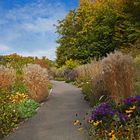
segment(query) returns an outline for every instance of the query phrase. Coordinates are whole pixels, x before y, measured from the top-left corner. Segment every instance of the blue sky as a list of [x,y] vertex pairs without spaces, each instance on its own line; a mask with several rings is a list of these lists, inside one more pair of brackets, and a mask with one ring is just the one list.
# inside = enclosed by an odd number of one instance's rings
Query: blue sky
[[58,36],[55,32],[56,28],[52,25],[57,24],[57,20],[60,20],[64,18],[70,9],[74,9],[76,8],[78,4],[78,0],[0,0],[0,51],[0,55],[15,53],[26,56],[46,56],[50,59],[55,59],[55,51],[58,44],[56,44],[56,40]]

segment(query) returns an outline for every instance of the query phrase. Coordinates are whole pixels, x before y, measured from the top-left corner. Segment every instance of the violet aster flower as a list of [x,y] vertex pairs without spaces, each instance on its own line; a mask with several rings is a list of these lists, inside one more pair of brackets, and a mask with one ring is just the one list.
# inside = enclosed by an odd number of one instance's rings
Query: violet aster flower
[[124,101],[125,104],[128,105],[132,105],[133,104],[137,101],[136,98],[132,97],[127,97]]
[[135,99],[138,101],[140,101],[140,96],[136,96]]
[[123,123],[128,120],[128,118],[126,114],[119,113],[119,117],[121,122]]
[[114,115],[115,112],[110,103],[106,102],[104,103],[103,103],[95,109],[96,110],[92,112],[91,119],[94,120],[106,120],[110,118],[110,117]]

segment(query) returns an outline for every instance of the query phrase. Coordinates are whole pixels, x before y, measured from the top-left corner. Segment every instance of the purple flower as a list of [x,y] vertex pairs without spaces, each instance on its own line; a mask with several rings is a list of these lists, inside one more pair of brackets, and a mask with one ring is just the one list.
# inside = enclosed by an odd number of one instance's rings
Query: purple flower
[[122,123],[128,120],[128,116],[125,114],[119,113],[119,116],[120,120]]
[[[131,120],[129,119],[135,118],[135,117],[140,115],[140,96],[137,96],[133,97],[128,97],[125,99],[123,101],[120,105],[112,106],[111,103],[107,102],[103,103],[96,108],[92,113],[90,119],[90,120],[97,121],[97,120],[101,120],[105,123],[107,124],[112,122],[114,119],[114,115],[115,115],[120,118],[119,119],[121,123],[126,123],[124,122]],[[131,114],[126,113],[129,111],[126,112],[126,110],[130,110],[132,112],[130,112]]]
[[137,102],[138,100],[140,103],[140,96],[136,96],[135,98]]
[[115,112],[110,103],[106,102],[104,103],[103,103],[95,109],[96,110],[92,112],[91,119],[94,120],[106,120],[109,118],[107,117],[113,116]]
[[125,104],[127,105],[131,105],[137,101],[137,99],[133,97],[127,97],[124,101]]

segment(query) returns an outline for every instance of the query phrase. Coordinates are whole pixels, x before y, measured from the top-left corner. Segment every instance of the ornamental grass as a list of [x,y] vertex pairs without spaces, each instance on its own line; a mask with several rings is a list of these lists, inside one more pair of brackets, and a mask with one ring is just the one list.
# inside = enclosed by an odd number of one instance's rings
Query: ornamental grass
[[29,92],[28,92],[30,97],[35,100],[35,101],[40,102],[44,101],[48,96],[48,73],[46,69],[40,67],[39,65],[35,64],[30,64],[26,66],[23,69],[23,74],[24,72],[23,77],[24,81],[28,88]]
[[15,74],[16,76],[15,71],[13,68],[9,68],[5,66],[1,65],[0,66],[0,88],[8,88],[9,87],[13,84],[15,80]]
[[83,79],[81,78],[85,79],[83,78],[89,78],[87,79],[94,77],[92,76],[97,75],[102,72],[101,65],[100,66],[100,61],[92,61],[90,64],[82,65],[76,68],[76,70],[78,74],[78,78],[81,79],[79,78]]
[[134,71],[134,67],[132,58],[128,55],[125,55],[120,52],[116,51],[115,53],[111,53],[106,57],[102,60],[102,64],[103,70],[102,74],[104,83],[107,90],[110,94],[113,99],[117,102],[119,102],[120,99],[125,98],[132,95],[133,91],[133,83]]
[[116,52],[108,54],[107,57],[106,57],[101,60],[97,61],[93,61],[89,64],[83,65],[76,68],[76,70],[78,74],[77,82],[80,86],[84,87],[85,83],[87,86],[87,83],[90,85],[85,87],[90,87],[90,90],[86,90],[86,91],[90,91],[90,93],[85,93],[91,95],[88,95],[91,101],[95,101],[94,99],[100,100],[101,98],[105,100],[111,98],[118,102],[122,99],[132,95],[133,93],[133,85],[134,71],[134,67],[133,60],[129,55],[125,55],[120,52],[116,51]]

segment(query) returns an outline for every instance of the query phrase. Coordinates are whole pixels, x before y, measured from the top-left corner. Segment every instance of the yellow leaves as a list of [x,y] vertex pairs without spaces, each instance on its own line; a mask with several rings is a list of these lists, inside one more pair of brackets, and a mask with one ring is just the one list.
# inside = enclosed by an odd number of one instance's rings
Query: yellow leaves
[[129,118],[133,115],[132,114],[136,108],[136,106],[134,105],[127,110],[125,110],[125,112]]
[[71,60],[67,60],[65,63],[66,67],[69,69],[73,69],[79,65],[78,61],[70,59]]
[[16,94],[11,96],[10,99],[11,102],[15,104],[21,103],[22,102],[29,97],[28,96],[27,94],[17,92]]
[[102,121],[97,121],[93,122],[94,127],[95,126],[98,126]]
[[115,134],[113,134],[109,140],[115,140]]
[[130,111],[131,110],[137,109],[136,108],[135,104],[133,107],[130,107]]
[[89,123],[93,125],[93,126],[97,126],[102,123],[102,119],[101,121],[97,120],[98,121],[89,120]]
[[128,114],[129,119],[131,116],[131,114]]
[[80,0],[79,4],[80,2],[80,6],[87,6],[92,3],[88,0]]
[[124,111],[127,113],[125,114],[128,114],[128,117],[131,117],[131,114],[136,108],[135,104],[134,106],[130,107],[129,110]]
[[112,131],[107,135],[112,136],[112,133],[113,135],[115,131],[114,130],[110,130]]
[[133,110],[126,110],[125,112],[128,114],[133,112]]
[[74,125],[77,125],[81,122],[79,120],[75,120],[74,123]]
[[114,130],[110,130],[112,131],[107,135],[110,137],[109,140],[115,140],[115,131]]

